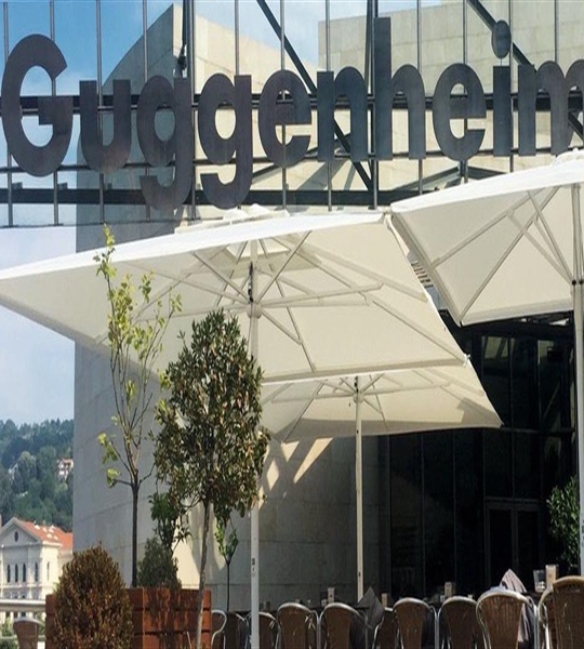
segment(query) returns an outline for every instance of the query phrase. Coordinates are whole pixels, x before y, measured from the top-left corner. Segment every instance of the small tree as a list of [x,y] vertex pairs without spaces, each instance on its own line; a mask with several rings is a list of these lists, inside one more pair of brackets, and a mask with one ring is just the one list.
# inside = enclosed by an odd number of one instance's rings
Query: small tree
[[171,496],[192,506],[198,503],[203,504],[203,528],[200,573],[200,591],[196,643],[197,649],[201,647],[202,597],[206,583],[205,574],[211,507],[219,521],[227,521],[233,509],[243,515],[257,500],[258,480],[262,473],[268,441],[267,435],[258,430],[261,412],[260,397],[261,371],[250,356],[236,319],[227,319],[223,311],[211,312],[203,321],[193,323],[190,345],[183,339],[183,347],[177,360],[169,365],[166,375],[170,396],[159,403],[156,416],[162,428],[156,442],[155,461],[159,478],[167,482]]
[[[162,351],[162,342],[170,320],[176,311],[180,311],[180,298],[169,293],[167,302],[151,299],[152,274],[143,275],[136,289],[129,274],[116,283],[116,269],[112,261],[115,240],[109,228],[104,226],[106,244],[105,251],[96,255],[97,273],[105,279],[109,306],[107,333],[110,352],[110,364],[116,413],[111,419],[121,433],[121,439],[103,432],[97,437],[103,450],[103,463],[109,465],[106,476],[109,487],[121,484],[130,487],[132,499],[132,587],[137,585],[137,527],[139,494],[142,483],[152,474],[153,466],[146,473],[141,473],[140,456],[143,440],[152,433],[147,426],[149,412],[152,408],[153,391],[151,381],[155,365]],[[124,477],[118,467],[120,463],[123,467]]]
[[568,482],[563,487],[555,486],[552,491],[547,503],[551,521],[550,530],[551,535],[559,542],[562,548],[560,559],[567,562],[570,568],[578,566],[580,554],[579,535],[579,502],[578,483],[576,477],[572,476]]

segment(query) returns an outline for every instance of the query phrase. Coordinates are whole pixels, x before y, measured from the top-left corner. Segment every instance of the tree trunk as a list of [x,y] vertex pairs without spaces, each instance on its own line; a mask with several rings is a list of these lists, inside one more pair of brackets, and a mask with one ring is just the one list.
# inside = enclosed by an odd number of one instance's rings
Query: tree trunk
[[139,485],[137,484],[132,485],[132,564],[131,583],[132,587],[137,587],[137,538],[138,516],[138,507]]
[[203,620],[203,600],[206,581],[207,542],[210,524],[210,504],[204,504],[204,516],[200,572],[199,593],[197,603],[197,620],[196,649],[201,649],[202,624]]
[[230,560],[226,562],[227,564],[227,594],[226,611],[229,611],[230,601],[230,564],[231,560]]

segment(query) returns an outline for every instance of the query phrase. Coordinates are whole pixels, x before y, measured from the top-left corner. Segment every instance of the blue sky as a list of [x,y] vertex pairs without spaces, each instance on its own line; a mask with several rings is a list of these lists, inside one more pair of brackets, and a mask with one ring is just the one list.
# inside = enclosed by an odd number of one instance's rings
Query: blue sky
[[[73,417],[74,381],[74,346],[71,341],[5,309],[0,310],[0,420],[13,419],[17,424],[40,422],[46,419]],[[57,82],[57,92],[77,94],[79,80],[97,78],[96,15],[96,0],[55,0],[55,38],[69,65]],[[0,228],[0,269],[75,251],[75,231],[73,227]],[[101,0],[101,24],[108,41],[103,48],[103,79],[141,34],[143,19],[143,0]],[[288,37],[303,57],[317,61],[318,22],[325,18],[324,0],[287,0],[285,16]],[[8,0],[9,49],[24,37],[33,33],[50,34],[49,0]],[[241,29],[245,34],[278,47],[278,43],[254,0],[240,0]],[[233,27],[233,0],[197,0],[197,10],[204,17]],[[15,208],[15,222],[45,224],[52,221],[52,206],[21,206]],[[364,14],[365,0],[331,0],[332,18]],[[35,95],[50,93],[50,83],[43,71],[30,72],[25,81],[23,93]],[[171,0],[147,0],[147,18],[150,25],[171,4]],[[380,0],[380,11],[402,10],[413,3],[400,0]],[[44,144],[47,132],[33,125],[26,128],[29,136],[36,144]],[[52,180],[25,177],[25,184],[51,186]],[[61,209],[61,219],[72,222],[74,218],[72,207]],[[7,159],[3,135],[0,139],[0,165]],[[273,12],[279,17],[280,0],[268,0]],[[75,136],[68,155],[69,160],[75,160],[76,142]],[[0,35],[3,45],[4,17],[0,11]],[[0,222],[6,222],[6,209],[0,206]],[[75,179],[60,177],[60,181]]]

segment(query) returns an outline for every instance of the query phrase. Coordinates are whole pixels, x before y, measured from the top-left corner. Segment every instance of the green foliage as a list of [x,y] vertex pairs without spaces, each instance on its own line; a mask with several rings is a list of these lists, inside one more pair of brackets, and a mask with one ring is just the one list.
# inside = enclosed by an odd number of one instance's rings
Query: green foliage
[[172,496],[174,494],[157,492],[150,496],[149,500],[151,507],[151,518],[155,522],[157,535],[162,545],[172,551],[176,541],[181,540],[178,528],[180,519],[186,514],[186,509],[183,502]]
[[180,308],[180,298],[169,294],[167,302],[152,299],[152,274],[144,274],[136,287],[130,274],[118,278],[113,260],[115,240],[112,233],[106,225],[104,229],[106,243],[105,250],[95,256],[97,271],[105,280],[109,307],[107,322],[107,336],[110,352],[110,367],[115,405],[115,413],[112,418],[114,425],[121,433],[121,438],[103,432],[97,437],[102,450],[102,460],[106,468],[106,480],[109,487],[121,484],[131,487],[132,495],[132,583],[136,584],[137,570],[137,519],[138,497],[141,485],[151,474],[153,468],[143,473],[140,466],[140,457],[143,441],[152,434],[148,427],[148,414],[151,410],[154,393],[151,387],[151,377],[157,361],[162,351],[163,340],[170,319]]
[[[227,524],[224,520],[218,520],[217,527],[215,534],[219,551],[229,566],[239,542],[236,531],[229,520]],[[227,529],[228,524],[232,527],[228,534]]]
[[248,354],[246,341],[242,338],[236,319],[228,319],[220,310],[193,324],[190,347],[185,342],[177,360],[169,365],[167,375],[170,388],[170,397],[160,402],[157,409],[157,418],[162,427],[156,442],[155,463],[159,477],[170,484],[170,493],[193,504],[212,505],[218,520],[227,521],[233,508],[242,515],[249,510],[257,497],[257,482],[262,472],[269,437],[258,429],[261,414],[260,393],[262,373]]
[[74,554],[73,559],[65,566],[55,592],[54,646],[69,649],[127,649],[131,647],[133,631],[131,606],[122,576],[117,565],[104,549],[98,546]]
[[0,649],[18,649],[18,645],[17,641],[14,637],[14,632],[11,624],[9,621],[5,621],[3,625],[0,628]]
[[547,503],[551,521],[550,530],[551,535],[561,544],[562,550],[560,559],[566,561],[571,568],[579,565],[579,496],[577,479],[573,476],[564,487],[555,486],[553,489]]
[[2,460],[0,467],[0,515],[3,521],[8,521],[13,516],[47,525],[54,524],[67,531],[71,531],[72,515],[72,476],[65,482],[59,481],[56,474],[56,459],[71,457],[73,422],[55,420],[33,425],[26,424],[16,427],[12,420],[4,422],[0,421],[0,453]]
[[177,560],[174,558],[172,548],[167,547],[158,538],[151,538],[146,541],[145,550],[143,558],[138,565],[138,586],[149,587],[166,587],[174,589],[180,589],[182,585],[178,577],[178,567]]
[[[268,441],[267,435],[258,430],[261,413],[260,394],[262,373],[248,353],[247,345],[240,332],[237,320],[227,318],[222,310],[192,324],[192,333],[189,347],[183,336],[183,347],[176,361],[169,364],[166,375],[170,397],[159,402],[156,415],[161,427],[155,449],[155,463],[159,479],[168,483],[172,499],[192,505],[202,503],[204,511],[199,589],[204,590],[210,511],[212,507],[217,519],[225,526],[233,509],[243,515],[257,499],[258,481],[262,473]],[[196,646],[201,647],[201,612],[200,607]],[[183,516],[181,522],[183,530],[187,522]]]

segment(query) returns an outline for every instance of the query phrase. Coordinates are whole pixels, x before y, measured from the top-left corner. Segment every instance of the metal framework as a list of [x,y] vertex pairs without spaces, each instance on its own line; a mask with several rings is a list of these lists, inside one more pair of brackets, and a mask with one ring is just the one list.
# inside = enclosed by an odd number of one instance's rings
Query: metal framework
[[[284,169],[282,187],[277,190],[252,189],[244,202],[278,206],[337,206],[341,205],[376,207],[429,190],[490,174],[462,163],[441,174],[424,175],[423,165],[420,160],[417,182],[390,189],[380,189],[378,164],[371,154],[368,163],[353,162],[354,170],[360,181],[361,188],[333,190],[329,164],[329,185],[327,189],[286,188]],[[71,188],[59,180],[59,172],[81,172],[90,169],[86,164],[62,164],[53,176],[53,187],[25,187],[14,179],[22,172],[8,153],[5,167],[0,165],[0,175],[6,175],[6,188],[0,188],[0,202],[8,206],[8,227],[18,226],[13,215],[14,205],[53,205],[54,219],[42,225],[65,225],[59,214],[59,205],[100,205],[100,220],[105,221],[105,206],[126,205],[144,206],[146,202],[140,190],[107,187],[101,174],[98,188],[93,189]],[[316,107],[316,84],[286,33],[284,25],[277,19],[266,0],[255,1],[281,45],[283,62],[285,53],[308,89],[312,110]],[[372,117],[375,109],[375,90],[372,72],[374,52],[373,43],[373,20],[379,13],[378,0],[365,0],[366,20],[364,75],[368,90],[368,111]],[[188,48],[195,22],[196,0],[184,0],[183,44],[178,63],[185,71],[194,66],[195,51]],[[497,21],[480,0],[461,0],[463,7],[463,30],[466,42],[466,8],[471,8],[490,31],[494,30]],[[350,159],[351,136],[335,122],[335,160],[341,162]],[[569,123],[576,134],[583,136],[582,123],[576,118],[582,107],[581,93],[571,92]],[[266,157],[254,156],[254,180],[277,170]],[[98,48],[98,88],[102,89],[101,40],[101,0],[96,0]],[[23,115],[39,115],[39,102],[37,97],[22,97]],[[209,202],[201,189],[188,196],[184,204],[205,205]],[[5,59],[8,55],[9,1],[4,3],[4,27]],[[530,64],[529,59],[513,41],[511,49],[513,59],[519,64]],[[147,66],[147,1],[143,0],[145,75]],[[547,93],[540,93],[537,99],[536,111],[549,110],[550,102]],[[100,94],[100,111],[105,112],[113,110],[111,95]],[[195,149],[194,166],[201,169],[211,164]],[[143,220],[169,219],[148,209],[147,204]],[[124,168],[149,170],[146,162],[134,162]],[[51,37],[54,38],[54,0],[49,0],[51,20]],[[398,97],[393,105],[395,110],[407,110],[406,101]],[[418,39],[421,35],[421,1],[417,0]],[[315,149],[309,151],[306,160],[318,165]],[[493,94],[485,96],[488,112],[493,110]],[[73,99],[74,114],[79,114],[80,98],[76,95]],[[193,110],[198,109],[200,95],[193,92]],[[488,157],[493,155],[492,149],[482,148],[478,155]],[[444,157],[438,149],[427,152],[427,157]],[[432,109],[433,99],[426,96],[426,111]],[[327,23],[327,67],[330,62],[328,27]],[[132,111],[136,110],[138,96],[132,95]],[[549,153],[549,147],[539,146],[537,153]],[[395,153],[395,159],[407,158],[407,152]],[[253,95],[253,106],[258,107],[259,95]],[[327,21],[330,19],[329,0],[324,0],[327,8]],[[238,45],[236,51],[236,68],[240,67]],[[517,95],[512,95],[513,107],[517,111]],[[511,151],[511,167],[516,148]]]

